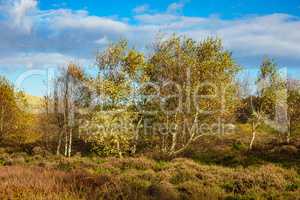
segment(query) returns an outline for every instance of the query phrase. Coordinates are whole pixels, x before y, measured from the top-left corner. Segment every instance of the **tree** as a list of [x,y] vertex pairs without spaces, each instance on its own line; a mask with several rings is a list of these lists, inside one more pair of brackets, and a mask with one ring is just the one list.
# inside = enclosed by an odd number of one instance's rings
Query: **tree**
[[56,151],[56,154],[59,155],[62,142],[63,126],[64,125],[63,120],[63,116],[61,112],[60,111],[59,104],[59,100],[58,93],[57,92],[58,88],[57,79],[54,84],[53,93],[49,95],[45,95],[43,99],[42,98],[41,108],[41,112],[39,115],[39,120],[38,122],[39,128],[42,134],[42,141],[45,145],[46,149],[50,151]]
[[[139,100],[137,92],[138,88],[144,80],[143,72],[145,67],[144,55],[134,49],[128,47],[127,41],[122,40],[117,43],[112,44],[102,52],[97,55],[96,59],[99,72],[98,76],[93,80],[93,84],[98,104],[92,114],[92,118],[85,127],[83,132],[85,133],[88,142],[98,145],[98,148],[93,149],[102,149],[104,153],[111,152],[118,152],[118,156],[122,156],[122,152],[129,148],[132,153],[135,153],[138,137],[138,133],[137,129],[140,127],[142,118],[137,109],[136,110]],[[116,126],[116,123],[120,123],[125,127],[121,127],[116,130],[108,130],[111,134],[105,134],[102,130],[97,130],[91,127],[104,126]],[[128,126],[132,126],[132,130],[128,130]],[[109,144],[104,148],[100,148],[105,144]],[[127,130],[126,133],[123,129]]]
[[139,52],[133,48],[128,47],[127,41],[122,40],[117,43],[112,44],[105,50],[97,55],[96,60],[99,71],[98,77],[93,81],[97,96],[101,100],[100,104],[111,109],[127,108],[131,106],[137,106],[141,100],[139,96],[139,90],[144,82],[148,80],[148,75],[147,77],[146,71],[148,67],[146,59],[143,53]]
[[15,132],[16,128],[17,127],[14,125],[14,121],[15,123],[17,119],[17,113],[18,109],[15,97],[15,94],[13,86],[4,78],[0,76],[0,141],[3,141],[4,138],[9,135]]
[[[95,82],[100,101],[108,111],[117,111],[121,109],[125,111],[131,110],[137,113],[136,128],[139,129],[142,121],[151,121],[152,132],[161,132],[154,129],[155,125],[152,123],[157,123],[169,125],[169,122],[174,122],[175,128],[174,133],[162,134],[158,136],[162,142],[160,149],[170,155],[175,155],[180,153],[186,149],[190,144],[203,135],[197,135],[197,126],[200,121],[204,123],[212,123],[221,118],[228,120],[233,117],[232,112],[235,108],[235,98],[236,86],[234,82],[234,77],[238,70],[238,66],[234,62],[229,51],[224,51],[220,40],[210,38],[199,43],[191,39],[174,36],[166,40],[159,40],[154,46],[152,55],[146,60],[143,54],[129,48],[126,41],[121,41],[108,47],[104,52],[100,53],[97,57],[97,63],[100,70],[99,75]],[[214,96],[214,98],[193,98],[200,96]],[[169,126],[167,131],[170,132]]]
[[262,63],[260,67],[260,73],[257,80],[257,97],[255,97],[250,101],[252,110],[252,117],[251,121],[252,125],[252,138],[249,147],[250,151],[252,149],[256,137],[257,129],[263,122],[267,122],[269,119],[273,119],[277,117],[276,114],[276,104],[284,97],[280,92],[284,91],[285,86],[284,82],[280,76],[280,73],[278,72],[277,65],[271,59],[265,58]]
[[4,78],[0,76],[0,142],[4,142],[2,141],[5,140],[13,144],[20,145],[34,142],[40,137],[39,132],[35,128],[35,123],[36,118],[32,114],[28,113],[28,105],[24,92],[16,91],[14,87]]
[[53,93],[50,101],[48,97],[44,100],[45,104],[45,109],[46,113],[49,112],[49,108],[46,107],[49,106],[51,111],[49,117],[53,128],[57,127],[53,130],[57,130],[57,141],[56,154],[60,155],[62,145],[64,141],[64,156],[70,157],[72,153],[72,146],[74,134],[79,132],[78,125],[81,115],[80,114],[80,109],[88,106],[90,99],[90,94],[87,88],[84,83],[88,79],[83,70],[77,65],[73,63],[69,63],[66,69],[63,69],[60,74],[54,82]]
[[287,88],[288,86],[288,101],[287,99],[288,107],[288,125],[289,125],[287,134],[286,141],[288,144],[290,142],[290,138],[292,135],[292,134],[297,127],[300,121],[300,112],[299,108],[300,102],[300,91],[299,84],[297,81],[289,80],[288,83]]
[[[192,143],[205,134],[199,134],[199,123],[204,124],[212,124],[220,119],[229,121],[233,118],[232,111],[236,109],[236,100],[235,96],[236,90],[236,85],[234,82],[235,75],[239,68],[232,59],[231,53],[223,49],[220,39],[209,38],[201,42],[197,42],[189,38],[174,36],[168,39],[159,40],[154,46],[154,50],[147,63],[146,72],[150,82],[156,87],[144,87],[144,96],[150,96],[150,98],[145,97],[144,109],[155,114],[147,116],[152,123],[151,127],[155,127],[153,123],[166,124],[163,132],[159,136],[161,142],[160,149],[164,152],[172,156],[176,155],[182,152]],[[156,99],[152,98],[155,93]],[[156,129],[151,131],[158,132]]]

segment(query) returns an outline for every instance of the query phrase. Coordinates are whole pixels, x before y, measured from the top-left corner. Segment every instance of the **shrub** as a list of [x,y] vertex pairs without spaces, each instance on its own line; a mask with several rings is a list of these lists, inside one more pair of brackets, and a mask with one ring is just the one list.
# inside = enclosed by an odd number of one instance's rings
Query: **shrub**
[[292,145],[284,145],[280,147],[276,149],[275,148],[275,152],[282,154],[289,155],[293,155],[291,156],[296,155],[298,154],[298,150],[297,147],[296,147]]
[[44,156],[48,153],[45,152],[47,151],[42,148],[38,146],[34,147],[32,150],[32,154],[35,155],[39,155]]
[[56,169],[62,170],[63,171],[70,172],[73,168],[72,164],[70,162],[66,161],[60,161],[56,167]]
[[171,184],[167,182],[162,182],[157,184],[153,184],[148,188],[147,192],[148,196],[155,200],[175,200],[179,199],[179,193],[177,192],[175,187]]
[[120,168],[119,169],[123,170],[130,169],[145,170],[150,169],[154,169],[156,164],[154,161],[144,157],[140,157],[136,158],[121,158],[123,159],[112,158],[109,160],[110,161],[105,163],[101,166]]
[[287,185],[285,190],[288,191],[295,191],[299,189],[300,188],[299,184],[293,183],[291,183]]
[[6,164],[6,160],[4,158],[0,158],[0,166],[4,166]]
[[224,197],[224,193],[220,188],[216,186],[212,187],[207,187],[199,183],[191,181],[189,181],[181,184],[177,187],[180,192],[180,199],[191,200],[212,200],[221,199]]

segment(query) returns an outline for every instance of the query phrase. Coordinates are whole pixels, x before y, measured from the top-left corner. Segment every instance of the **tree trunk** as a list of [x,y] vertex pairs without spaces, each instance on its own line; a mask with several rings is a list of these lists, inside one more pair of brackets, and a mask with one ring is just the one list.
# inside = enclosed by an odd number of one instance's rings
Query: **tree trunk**
[[134,143],[132,151],[132,154],[135,154],[137,149],[137,145],[139,136],[139,129],[143,118],[141,117],[139,121],[138,122],[138,123],[136,127],[134,139]]
[[195,136],[196,134],[198,123],[197,125],[198,121],[199,112],[197,112],[194,118],[193,124],[190,130],[190,136],[188,140],[184,146],[177,150],[175,150],[176,142],[177,144],[176,138],[177,140],[177,134],[174,134],[173,139],[173,145],[171,149],[174,149],[170,151],[169,156],[174,156],[179,154],[185,151],[190,145],[201,137],[203,136],[203,134],[201,135]]
[[205,135],[197,135],[199,136],[195,137],[194,136],[189,138],[189,139],[185,145],[179,149],[175,151],[169,153],[170,156],[175,156],[179,154],[184,152],[192,143],[196,141],[203,136]]
[[[204,136],[203,134],[201,135],[196,136],[197,131],[198,121],[199,112],[197,112],[195,116],[193,124],[191,129],[190,130],[190,136],[188,140],[185,144],[184,146],[177,150],[175,150],[176,142],[176,138],[172,138],[174,139],[173,144],[175,144],[173,151],[170,151],[169,156],[175,156],[185,151],[192,143],[196,141],[203,136]],[[175,137],[177,137],[177,134],[175,134]]]
[[290,143],[290,139],[292,131],[292,121],[290,118],[289,123],[289,130],[287,132],[286,141],[288,145]]
[[0,127],[0,137],[1,139],[4,133],[4,107],[2,104],[1,108],[1,112]]
[[71,157],[72,145],[72,141],[73,131],[71,127],[70,129],[69,133],[70,131],[69,136],[69,144],[68,153],[68,157]]
[[175,149],[177,142],[177,133],[173,133],[172,136],[172,143],[170,151],[173,152],[175,151]]
[[65,147],[64,154],[66,158],[68,154],[68,133],[69,132],[65,131]]
[[65,141],[65,150],[64,154],[67,158],[68,154],[68,138],[69,122],[69,111],[70,113],[69,104],[69,74],[67,74],[64,81],[65,81],[64,99],[64,125]]
[[118,140],[117,141],[117,151],[118,149],[119,158],[122,158],[123,157],[122,154],[120,147],[120,144]]
[[59,135],[57,148],[56,155],[60,155],[60,152],[62,141],[63,132],[60,132]]
[[254,141],[256,137],[256,132],[255,128],[256,129],[253,121],[252,123],[252,138],[249,146],[249,150],[252,150]]
[[176,112],[175,119],[175,124],[176,122],[174,133],[172,133],[172,144],[170,150],[170,152],[174,152],[177,144],[177,126],[178,128],[177,123],[177,114]]
[[[46,120],[47,126],[50,124],[49,117],[49,99],[47,96],[46,103]],[[46,149],[49,150],[49,130],[48,128],[45,130],[47,130],[46,132],[45,141],[46,145]]]

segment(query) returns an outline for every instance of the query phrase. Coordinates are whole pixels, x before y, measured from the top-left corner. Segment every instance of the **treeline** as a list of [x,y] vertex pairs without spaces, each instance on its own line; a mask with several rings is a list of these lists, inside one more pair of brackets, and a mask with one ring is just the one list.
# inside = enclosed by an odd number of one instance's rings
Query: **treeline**
[[297,81],[285,80],[275,63],[269,59],[263,60],[258,77],[255,83],[248,81],[238,81],[238,73],[243,69],[233,60],[231,52],[224,49],[220,40],[211,38],[199,42],[183,37],[173,36],[167,39],[159,39],[154,42],[147,55],[129,46],[125,40],[110,45],[96,56],[97,76],[91,76],[85,73],[84,68],[72,63],[59,74],[53,84],[51,95],[44,96],[42,112],[34,117],[18,108],[17,102],[23,102],[18,92],[2,77],[0,85],[1,99],[0,125],[1,143],[8,141],[12,142],[37,144],[58,155],[62,154],[69,157],[78,152],[85,153],[95,153],[102,156],[114,155],[119,156],[141,153],[156,152],[169,156],[175,156],[186,151],[188,147],[205,135],[219,134],[220,135],[234,132],[237,124],[243,123],[251,125],[252,139],[249,143],[249,150],[254,146],[258,127],[268,125],[278,132],[278,139],[288,144],[297,133],[300,115],[298,107],[300,103],[300,95]]

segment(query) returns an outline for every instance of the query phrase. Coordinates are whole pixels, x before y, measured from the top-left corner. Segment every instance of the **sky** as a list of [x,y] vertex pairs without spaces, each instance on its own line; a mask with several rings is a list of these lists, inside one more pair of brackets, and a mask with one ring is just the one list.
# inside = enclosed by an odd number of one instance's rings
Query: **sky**
[[187,36],[199,41],[209,36],[220,37],[223,41],[225,48],[231,51],[238,64],[245,68],[245,74],[254,77],[262,59],[267,56],[275,60],[281,68],[288,68],[288,75],[295,79],[300,79],[300,0],[193,0],[138,0],[117,0],[113,1],[85,0],[0,0],[0,75],[4,75],[18,87],[33,95],[40,96],[44,95],[47,84],[58,70],[69,62],[75,62],[85,67],[88,72],[93,73],[95,69],[93,68],[96,52],[106,47],[109,43],[126,38],[132,46],[141,50],[150,45],[152,40],[160,33],[168,35],[174,33]]

